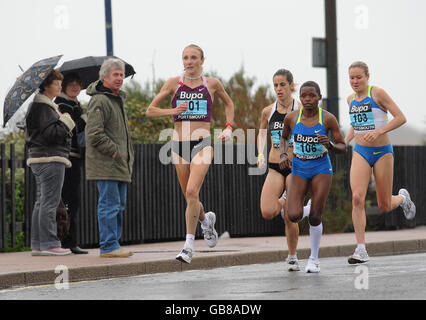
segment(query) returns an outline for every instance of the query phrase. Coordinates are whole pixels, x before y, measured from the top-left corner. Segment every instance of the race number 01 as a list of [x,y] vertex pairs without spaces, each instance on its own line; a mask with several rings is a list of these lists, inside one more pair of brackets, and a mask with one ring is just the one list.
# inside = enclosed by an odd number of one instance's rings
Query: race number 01
[[193,111],[195,107],[193,106],[196,105],[197,107],[197,111],[199,111],[199,101],[197,101],[194,103],[195,102],[191,100],[190,102],[189,100],[189,110],[192,111]]

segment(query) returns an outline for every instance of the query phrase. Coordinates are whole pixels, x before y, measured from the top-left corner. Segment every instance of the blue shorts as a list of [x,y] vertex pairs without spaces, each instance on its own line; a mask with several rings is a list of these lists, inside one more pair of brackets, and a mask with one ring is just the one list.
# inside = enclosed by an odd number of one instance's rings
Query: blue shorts
[[297,176],[304,178],[306,180],[311,181],[316,175],[323,174],[333,174],[331,162],[328,154],[327,154],[321,158],[313,160],[301,160],[294,156],[293,158],[292,165],[291,174]]
[[393,148],[392,144],[384,145],[386,146],[376,147],[368,147],[356,144],[355,143],[354,150],[358,153],[368,162],[371,167],[373,167],[376,162],[384,155],[390,152],[393,156]]

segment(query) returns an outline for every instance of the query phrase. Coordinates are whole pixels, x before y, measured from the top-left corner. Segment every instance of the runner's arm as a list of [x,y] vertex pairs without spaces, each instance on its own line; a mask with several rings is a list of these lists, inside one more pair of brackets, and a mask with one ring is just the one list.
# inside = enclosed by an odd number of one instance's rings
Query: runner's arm
[[234,105],[232,100],[219,80],[214,78],[209,79],[213,82],[214,92],[217,93],[220,98],[223,102],[225,107],[226,123],[226,124],[231,124],[230,126],[228,125],[225,128],[218,138],[223,140],[221,141],[226,141],[231,139],[233,127],[232,128],[234,117]]
[[160,117],[180,114],[186,110],[186,103],[182,103],[175,108],[171,108],[165,109],[158,107],[166,97],[174,93],[175,88],[177,84],[177,78],[170,78],[162,87],[159,93],[155,97],[151,103],[148,107],[146,111],[146,117]]
[[267,107],[262,110],[261,121],[259,128],[258,138],[257,138],[258,160],[257,165],[260,167],[264,164],[265,160],[264,154],[266,150],[265,145],[266,147],[267,133],[267,129],[268,123],[267,119],[270,111],[268,107]]
[[351,125],[350,127],[347,135],[345,138],[345,142],[347,145],[351,142],[354,137],[354,129]]
[[227,123],[233,123],[234,117],[234,105],[232,100],[226,91],[221,82],[217,79],[212,79],[214,82],[215,91],[224,103],[225,106],[226,120]]
[[[345,138],[345,142],[347,145],[351,142],[354,137],[354,130],[352,126],[350,126],[347,136]],[[351,96],[348,96],[347,101],[348,106],[350,106],[351,101],[353,97],[353,95],[349,95]]]
[[[328,112],[327,111],[325,121],[327,129],[329,129],[331,132],[332,137],[334,141],[334,143],[330,141],[329,140],[327,136],[320,136],[321,138],[325,137],[328,142],[329,143],[325,143],[325,146],[330,150],[332,150],[337,153],[342,153],[346,152],[347,149],[343,133],[340,129],[339,124],[337,120],[334,115]],[[325,139],[320,139],[320,143],[326,142]]]
[[373,98],[380,106],[389,111],[393,115],[393,119],[384,126],[376,131],[381,135],[390,131],[394,130],[402,125],[406,123],[406,119],[402,111],[389,95],[387,94],[385,90],[377,87],[374,87],[373,93],[374,97]]
[[292,130],[291,125],[291,116],[295,113],[293,112],[289,114],[284,118],[284,126],[282,132],[282,134],[280,140],[280,169],[285,170],[283,169],[290,168],[291,168],[291,162],[287,153],[288,151],[289,145],[289,141],[288,141]]

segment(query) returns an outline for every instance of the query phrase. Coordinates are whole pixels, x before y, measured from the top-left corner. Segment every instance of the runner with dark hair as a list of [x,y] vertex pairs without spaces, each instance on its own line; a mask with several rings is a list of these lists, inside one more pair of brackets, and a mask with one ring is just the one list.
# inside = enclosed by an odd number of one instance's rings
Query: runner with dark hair
[[[332,150],[343,153],[346,149],[343,136],[336,118],[330,113],[318,106],[322,97],[318,84],[312,81],[307,81],[300,87],[300,100],[302,104],[301,108],[288,114],[284,120],[284,126],[280,144],[281,155],[280,168],[284,170],[291,168],[292,172],[291,182],[287,194],[288,215],[291,222],[298,222],[304,218],[303,202],[310,186],[311,192],[311,207],[309,214],[311,253],[305,271],[315,273],[320,272],[318,256],[323,227],[321,218],[331,186],[333,172],[328,152]],[[289,138],[293,136],[293,158],[291,162],[288,153],[289,147]],[[330,131],[335,143],[331,142],[327,136]]]
[[[273,84],[277,99],[274,103],[268,106],[263,109],[257,142],[258,154],[258,167],[263,168],[266,166],[265,156],[267,141],[267,132],[270,131],[272,147],[269,152],[268,161],[269,170],[262,189],[260,203],[260,207],[263,218],[268,219],[274,219],[280,212],[285,222],[285,232],[288,249],[288,253],[287,262],[289,271],[298,271],[300,270],[296,252],[299,232],[298,224],[291,222],[288,218],[286,207],[286,200],[285,196],[290,180],[291,169],[287,169],[281,170],[279,166],[280,154],[279,145],[285,118],[287,114],[294,110],[298,110],[301,105],[297,100],[292,97],[292,93],[296,91],[292,73],[288,70],[284,69],[280,69],[273,75]],[[310,208],[309,204],[305,208],[309,213]]]

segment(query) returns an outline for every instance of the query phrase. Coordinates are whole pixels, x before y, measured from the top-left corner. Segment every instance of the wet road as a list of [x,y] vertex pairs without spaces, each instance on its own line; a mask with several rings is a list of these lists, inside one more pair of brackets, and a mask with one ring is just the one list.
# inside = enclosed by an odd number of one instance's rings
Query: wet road
[[71,300],[75,299],[94,300],[110,299],[125,300],[198,300],[278,300],[349,299],[385,300],[390,299],[426,299],[426,254],[373,257],[368,264],[358,266],[347,264],[345,257],[329,258],[321,259],[321,272],[317,274],[306,274],[304,268],[307,260],[300,260],[301,272],[288,272],[284,262],[279,263],[261,264],[182,272],[157,274],[104,280],[71,283],[67,285],[63,283],[34,287],[0,290],[0,300],[35,299]]

